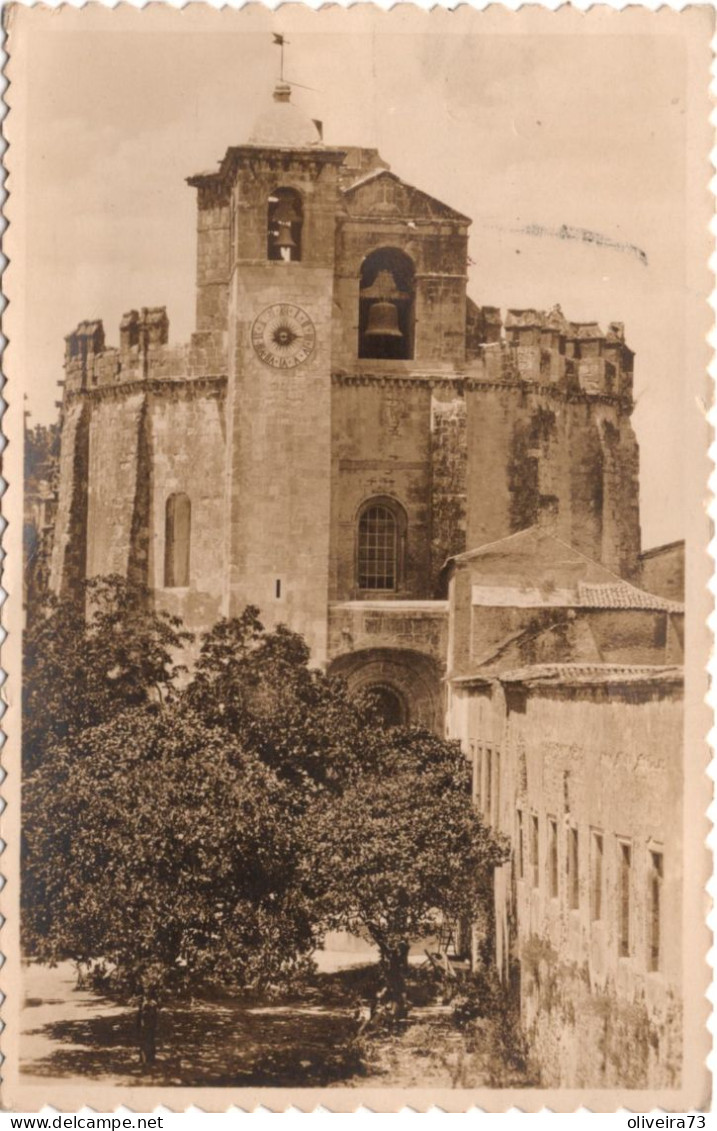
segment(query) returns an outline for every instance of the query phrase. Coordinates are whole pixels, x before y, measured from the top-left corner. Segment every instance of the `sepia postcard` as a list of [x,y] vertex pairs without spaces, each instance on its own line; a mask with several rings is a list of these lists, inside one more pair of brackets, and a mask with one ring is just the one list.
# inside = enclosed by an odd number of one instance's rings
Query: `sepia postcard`
[[4,1111],[201,1109],[414,1110],[705,1111],[709,1106],[708,850],[709,472],[711,234],[709,86],[714,9],[432,9],[250,4],[237,9],[6,4],[5,402],[5,692],[2,1103]]

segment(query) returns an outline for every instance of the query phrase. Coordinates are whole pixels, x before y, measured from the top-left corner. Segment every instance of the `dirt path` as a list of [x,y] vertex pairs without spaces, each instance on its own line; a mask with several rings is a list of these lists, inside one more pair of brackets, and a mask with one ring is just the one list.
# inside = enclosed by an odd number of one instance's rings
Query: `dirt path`
[[[468,1036],[455,1028],[449,1006],[417,1006],[401,1033],[357,1042],[354,1004],[346,986],[372,974],[370,969],[359,970],[356,956],[324,956],[318,991],[298,1002],[249,1004],[233,1000],[175,1005],[160,1014],[158,1064],[151,1073],[139,1065],[135,1047],[135,1011],[75,987],[75,972],[69,963],[50,969],[32,964],[25,968],[25,1005],[22,1018],[21,1064],[24,1083],[43,1084],[93,1081],[117,1085],[298,1087],[357,1086],[411,1086],[476,1087],[504,1079],[520,1087],[522,1077],[503,1062],[491,1024],[477,1025]],[[335,974],[342,964],[355,968]]]

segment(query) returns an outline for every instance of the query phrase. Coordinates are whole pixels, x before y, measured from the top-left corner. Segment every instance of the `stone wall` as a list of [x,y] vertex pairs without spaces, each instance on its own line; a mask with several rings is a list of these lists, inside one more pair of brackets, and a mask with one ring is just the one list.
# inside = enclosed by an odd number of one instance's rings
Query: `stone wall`
[[678,541],[643,552],[640,556],[640,568],[641,586],[647,591],[672,600],[683,601],[685,593],[685,541]]
[[361,505],[375,497],[386,497],[397,502],[406,514],[406,531],[402,566],[395,598],[432,598],[430,546],[431,514],[431,389],[426,385],[387,378],[382,382],[365,383],[335,378],[332,393],[332,504],[331,595],[333,600],[348,600],[360,596],[357,574],[357,530]]
[[[200,631],[209,629],[221,615],[226,588],[226,566],[221,532],[224,509],[225,416],[225,385],[199,389],[191,383],[169,395],[153,394],[151,402],[151,446],[152,568],[150,584],[156,589],[158,605],[181,616],[190,629]],[[191,506],[190,565],[188,588],[166,588],[164,572],[165,554],[166,508],[169,497],[177,492],[188,496]],[[183,444],[176,443],[181,435]]]
[[[573,669],[541,679],[538,667],[521,678],[452,688],[449,712],[450,735],[459,738],[474,763],[477,805],[512,840],[512,857],[496,878],[497,956],[505,977],[519,986],[522,1019],[531,1052],[541,1062],[544,1085],[558,1087],[674,1087],[679,1084],[681,1045],[681,937],[673,925],[681,921],[681,857],[682,735],[681,677],[678,669],[586,669],[580,678]],[[656,854],[660,856],[659,941],[655,950],[651,871]],[[620,869],[624,844],[630,852],[627,904]],[[599,872],[594,860],[601,846]]]
[[454,392],[439,387],[434,389],[431,404],[431,447],[432,469],[431,506],[431,581],[433,596],[443,596],[441,573],[447,559],[466,550],[466,419],[465,400]]

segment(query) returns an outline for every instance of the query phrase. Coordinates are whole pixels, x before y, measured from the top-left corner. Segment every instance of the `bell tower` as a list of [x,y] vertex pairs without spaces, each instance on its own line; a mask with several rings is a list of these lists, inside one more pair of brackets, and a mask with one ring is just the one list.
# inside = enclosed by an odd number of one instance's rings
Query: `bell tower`
[[[275,87],[272,106],[258,118],[247,144],[229,149],[217,174],[211,175],[215,194],[223,199],[227,220],[227,303],[228,385],[224,544],[226,571],[225,613],[235,615],[247,604],[257,604],[268,627],[285,622],[304,635],[316,664],[326,657],[330,512],[331,434],[331,333],[338,170],[345,152],[324,147],[318,126],[291,103],[291,87],[281,80]],[[207,193],[207,175],[193,179]]]

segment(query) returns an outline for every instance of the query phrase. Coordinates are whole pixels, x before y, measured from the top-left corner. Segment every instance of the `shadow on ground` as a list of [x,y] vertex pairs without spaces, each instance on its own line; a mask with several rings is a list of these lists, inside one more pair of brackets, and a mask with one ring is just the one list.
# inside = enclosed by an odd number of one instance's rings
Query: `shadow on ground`
[[[374,965],[317,975],[299,998],[281,1003],[231,1000],[176,1004],[160,1013],[157,1064],[151,1071],[140,1065],[136,1048],[135,1011],[98,996],[84,996],[81,1016],[26,1027],[28,1053],[34,1040],[45,1054],[25,1059],[22,1072],[36,1078],[81,1078],[147,1086],[267,1087],[388,1086],[480,1087],[489,1084],[520,1086],[526,1083],[519,1069],[507,1071],[490,1026],[474,1028],[469,1036],[455,1029],[450,1008],[419,1003],[401,1033],[358,1038],[357,1005],[375,993],[377,973]],[[67,1013],[73,1013],[70,990]]]

